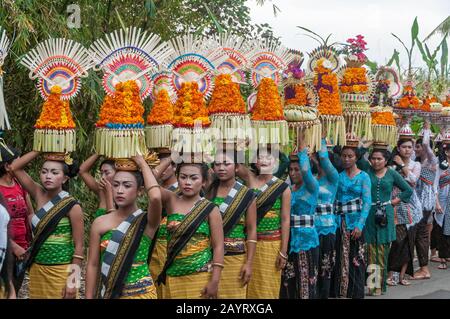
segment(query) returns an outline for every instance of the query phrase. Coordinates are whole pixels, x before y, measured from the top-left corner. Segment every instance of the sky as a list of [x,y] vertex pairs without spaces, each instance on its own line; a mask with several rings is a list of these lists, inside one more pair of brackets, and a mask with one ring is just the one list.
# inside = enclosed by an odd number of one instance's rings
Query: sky
[[[419,30],[419,39],[423,40],[430,32],[450,14],[450,0],[409,0],[323,0],[317,1],[307,0],[270,0],[262,7],[258,6],[255,0],[250,0],[246,2],[250,9],[250,15],[254,23],[267,23],[272,26],[275,35],[281,37],[282,44],[290,48],[297,49],[305,53],[310,51],[319,45],[316,41],[307,37],[301,29],[295,27],[299,25],[307,28],[325,37],[332,32],[331,40],[342,42],[349,38],[360,34],[364,36],[369,49],[366,53],[370,60],[385,64],[392,55],[394,48],[400,51],[400,62],[402,69],[407,67],[407,55],[401,44],[392,36],[391,32],[399,36],[409,49],[411,42],[411,27],[415,17],[418,16]],[[441,43],[442,35],[436,35],[426,42],[430,49],[433,50]],[[413,66],[424,66],[419,50],[415,45],[413,57]],[[281,11],[274,17],[272,4],[276,4]],[[447,42],[450,46],[450,41],[448,37]],[[438,53],[438,62],[441,57]]]

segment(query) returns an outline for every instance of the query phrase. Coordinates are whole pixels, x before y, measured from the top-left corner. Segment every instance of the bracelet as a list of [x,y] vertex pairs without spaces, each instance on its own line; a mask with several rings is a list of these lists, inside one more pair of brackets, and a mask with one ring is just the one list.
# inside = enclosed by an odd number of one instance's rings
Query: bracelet
[[283,254],[280,250],[279,253],[279,254],[283,259],[287,260],[288,258],[288,256]]
[[211,265],[214,267],[215,266],[219,267],[223,269],[224,267],[224,265],[220,263],[212,263]]
[[245,242],[250,243],[252,243],[257,244],[257,240],[248,240]]
[[160,185],[156,184],[154,185],[153,185],[147,188],[146,191],[147,192],[148,192],[153,188],[158,187],[156,188],[160,188]]
[[79,259],[84,260],[84,256],[79,255],[75,255],[75,254],[71,257]]

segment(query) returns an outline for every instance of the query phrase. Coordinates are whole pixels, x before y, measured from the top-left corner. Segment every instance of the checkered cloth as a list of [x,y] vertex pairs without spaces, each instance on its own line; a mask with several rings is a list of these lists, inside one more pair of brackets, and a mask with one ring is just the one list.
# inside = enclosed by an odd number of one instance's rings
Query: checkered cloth
[[234,197],[240,190],[243,186],[244,185],[237,181],[236,181],[233,187],[229,192],[225,198],[223,203],[219,206],[219,209],[222,215],[223,216],[231,203],[233,202]]
[[344,203],[342,203],[338,201],[336,202],[335,211],[337,215],[342,215],[352,213],[360,212],[362,209],[362,200],[361,198],[357,198]]
[[69,194],[69,193],[65,191],[61,191],[61,192],[49,201],[40,209],[34,214],[31,221],[33,230],[34,231],[36,227],[42,218],[53,208],[55,204],[59,202],[63,199],[70,195]]
[[139,216],[144,213],[141,209],[139,209],[131,215],[118,226],[112,233],[112,237],[107,246],[105,251],[101,269],[102,282],[101,295],[103,297],[106,291],[105,283],[108,277],[110,270],[110,268],[114,260],[119,247],[129,228],[134,220]]
[[297,228],[302,227],[314,227],[314,216],[312,215],[299,215],[301,216],[296,215],[292,215],[291,218],[291,227]]
[[318,204],[315,211],[316,215],[326,215],[333,214],[334,209],[333,204]]
[[262,194],[264,192],[274,183],[279,179],[275,176],[273,176],[271,180],[270,180],[260,188],[260,192],[261,191],[258,195]]

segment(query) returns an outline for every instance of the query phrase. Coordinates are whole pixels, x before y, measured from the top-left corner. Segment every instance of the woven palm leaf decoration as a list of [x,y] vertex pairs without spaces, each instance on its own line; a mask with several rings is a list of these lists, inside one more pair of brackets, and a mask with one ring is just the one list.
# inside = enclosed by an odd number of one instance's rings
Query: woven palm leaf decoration
[[251,57],[251,83],[257,91],[256,99],[251,111],[251,121],[253,129],[253,138],[260,144],[277,144],[283,147],[288,145],[289,141],[288,128],[283,112],[283,107],[280,95],[278,89],[278,85],[281,85],[282,73],[288,65],[295,57],[288,49],[275,42],[265,41],[259,43],[258,51]]
[[33,150],[52,153],[64,153],[74,151],[76,146],[75,125],[69,106],[69,99],[73,98],[79,91],[81,87],[81,78],[87,76],[89,70],[93,65],[87,50],[80,43],[62,38],[52,38],[40,43],[23,57],[21,64],[27,67],[30,71],[29,75],[30,79],[37,79],[37,86],[40,93],[45,102],[35,126]]
[[212,152],[213,143],[211,133],[209,129],[211,123],[208,114],[205,101],[211,94],[214,86],[213,77],[216,68],[227,59],[227,57],[214,39],[206,39],[201,37],[197,37],[191,34],[188,34],[171,40],[171,45],[174,52],[167,67],[172,73],[172,85],[177,94],[178,98],[174,108],[174,129],[172,135],[172,144],[171,149],[177,152],[190,156],[194,155],[197,158],[201,155],[209,156]]
[[317,92],[312,84],[311,77],[306,75],[306,71],[301,68],[304,60],[302,52],[291,50],[291,53],[295,55],[295,59],[289,64],[287,69],[283,72],[283,95],[284,115],[288,123],[290,144],[289,151],[296,154],[300,138],[304,138],[310,152],[314,152],[320,148],[321,138],[321,124],[319,119],[317,110],[318,98]]
[[97,153],[110,158],[129,158],[137,154],[146,154],[144,125],[143,112],[144,114],[143,100],[151,95],[153,86],[152,76],[172,53],[170,46],[161,40],[159,36],[147,32],[135,27],[117,30],[94,42],[89,49],[96,65],[94,69],[103,71],[103,87],[107,95],[100,110],[99,119],[96,124],[96,140],[95,144]]
[[240,84],[247,85],[246,80],[245,71],[250,65],[250,58],[255,52],[255,43],[235,35],[225,33],[220,35],[217,40],[221,48],[228,58],[222,63],[217,68],[213,93],[208,108],[209,113],[212,123],[212,128],[214,128],[218,136],[218,140],[220,144],[234,144],[240,148],[243,148],[251,138],[251,127],[250,118],[246,110],[246,104],[240,92]]
[[0,130],[11,129],[6,108],[4,100],[3,85],[3,65],[6,57],[7,57],[10,46],[10,41],[6,35],[6,31],[0,27]]

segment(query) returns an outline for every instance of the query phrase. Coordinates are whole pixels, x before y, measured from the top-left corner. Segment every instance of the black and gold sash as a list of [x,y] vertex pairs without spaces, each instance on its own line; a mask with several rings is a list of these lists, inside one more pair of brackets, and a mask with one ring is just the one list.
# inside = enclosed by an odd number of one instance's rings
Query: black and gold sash
[[203,198],[196,203],[189,214],[186,215],[173,233],[167,246],[167,258],[165,264],[161,273],[158,277],[157,284],[165,283],[167,270],[181,251],[185,247],[202,223],[216,206],[208,200]]
[[97,299],[114,299],[120,297],[126,277],[130,270],[136,253],[139,246],[147,224],[147,214],[140,209],[130,216],[124,221],[113,231],[111,239],[104,253],[102,265],[100,270],[101,274],[99,285],[97,287]]
[[257,208],[257,226],[267,213],[272,208],[278,197],[280,197],[285,190],[288,186],[288,184],[274,176],[270,181],[261,188],[261,192],[257,196],[256,202]]
[[222,215],[224,235],[225,237],[231,232],[234,227],[240,220],[242,215],[248,208],[255,196],[254,192],[246,187],[246,186],[237,181],[236,181],[233,187],[228,194],[223,203],[219,205],[219,209]]
[[78,204],[77,200],[65,192],[61,192],[36,212],[32,220],[34,237],[24,259],[16,264],[16,275],[17,279],[16,284],[16,289],[20,289],[26,270],[31,266],[42,245],[55,230],[60,221],[68,214],[74,205]]

